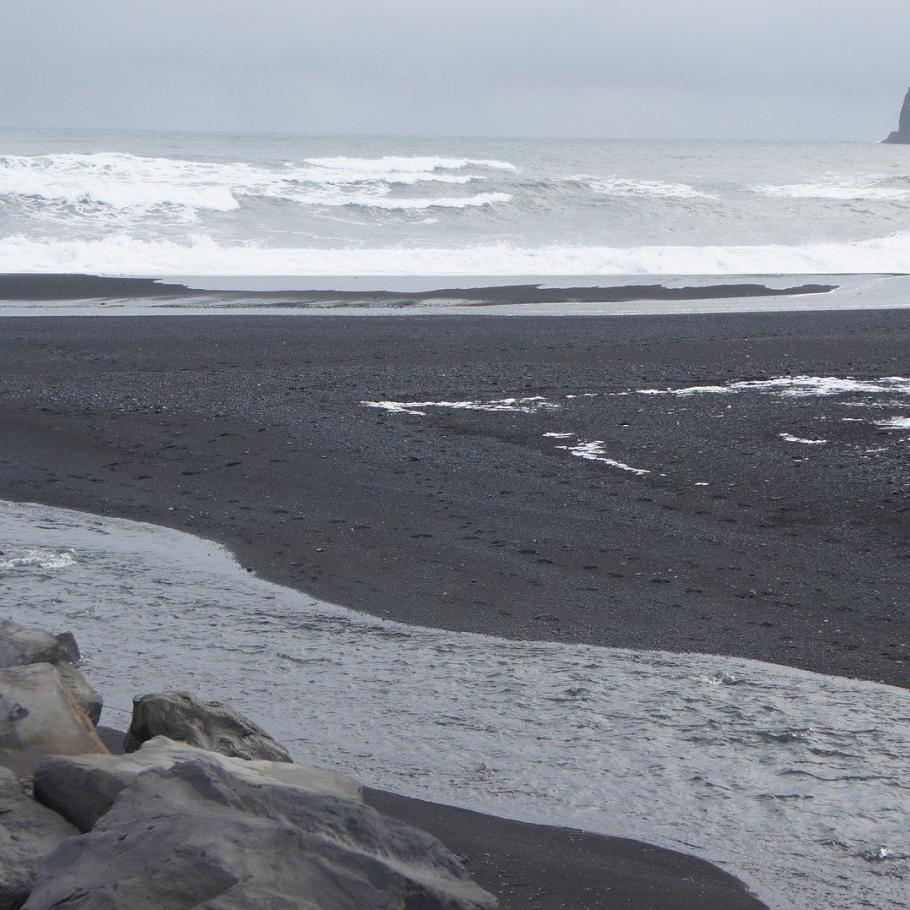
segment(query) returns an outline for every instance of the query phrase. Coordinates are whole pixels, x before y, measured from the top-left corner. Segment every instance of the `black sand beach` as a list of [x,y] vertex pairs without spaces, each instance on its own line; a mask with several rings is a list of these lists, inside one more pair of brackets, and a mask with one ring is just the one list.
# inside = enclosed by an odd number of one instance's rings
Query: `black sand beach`
[[[849,407],[830,398],[759,395],[645,396],[635,391],[797,375],[874,378],[909,374],[910,313],[879,311],[678,317],[201,317],[11,318],[0,320],[0,498],[38,502],[165,524],[225,542],[251,571],[357,609],[409,622],[511,637],[736,655],[906,686],[908,629],[904,605],[909,511],[905,437],[874,422],[906,411],[869,402]],[[470,854],[478,879],[504,897],[504,907],[734,907],[759,905],[699,861],[627,842],[509,823],[377,794],[376,803],[432,830],[457,851]],[[460,401],[539,396],[561,405],[558,410],[521,413],[426,408],[422,416],[366,408],[361,401]],[[551,433],[570,433],[577,439],[602,441],[607,457],[649,472],[641,475],[572,456]],[[828,441],[818,446],[785,442],[779,434]]]
[[367,802],[384,813],[429,831],[466,860],[466,867],[477,882],[500,898],[501,910],[563,910],[620,910],[759,910],[765,905],[747,892],[737,880],[708,863],[684,854],[625,839],[603,837],[575,830],[524,824],[368,789],[365,795]]
[[[566,395],[710,384],[791,374],[872,377],[906,375],[910,369],[910,313],[877,312],[623,318],[307,317],[8,318],[0,322],[0,496],[159,522],[227,543],[251,571],[357,609],[414,623],[513,637],[729,654],[900,685],[907,685],[906,565],[910,507],[904,437],[872,422],[905,412],[895,407],[847,407],[827,397],[621,395],[566,399]],[[561,404],[560,410],[530,414],[431,409],[422,417],[361,406],[363,400],[427,401],[501,398],[542,395]],[[571,456],[548,431],[604,441],[608,457],[651,472],[640,476]],[[818,446],[785,443],[780,433],[829,440]]]

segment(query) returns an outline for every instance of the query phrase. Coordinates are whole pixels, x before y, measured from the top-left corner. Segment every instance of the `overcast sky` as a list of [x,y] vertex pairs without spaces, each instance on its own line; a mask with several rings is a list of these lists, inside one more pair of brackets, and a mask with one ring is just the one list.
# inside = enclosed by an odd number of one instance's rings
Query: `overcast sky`
[[0,125],[429,134],[878,139],[896,127],[901,101],[910,81],[910,0],[773,0],[456,0],[147,0],[0,0]]

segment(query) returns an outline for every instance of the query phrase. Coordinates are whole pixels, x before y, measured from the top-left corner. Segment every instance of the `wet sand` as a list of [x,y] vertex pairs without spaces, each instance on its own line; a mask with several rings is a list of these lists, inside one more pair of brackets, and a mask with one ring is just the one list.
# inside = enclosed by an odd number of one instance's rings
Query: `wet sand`
[[316,289],[312,290],[277,290],[211,291],[168,280],[65,274],[0,274],[0,300],[46,301],[134,299],[157,298],[161,300],[194,300],[201,306],[210,303],[226,304],[255,301],[261,307],[321,308],[330,305],[356,309],[388,306],[402,308],[440,301],[456,301],[478,306],[498,306],[577,302],[688,301],[768,297],[789,297],[822,294],[837,290],[838,284],[811,282],[794,283],[783,279],[774,282],[738,281],[693,286],[673,287],[658,283],[568,287],[531,284],[507,284],[482,287],[460,286],[413,291]]
[[[462,858],[473,879],[500,899],[500,910],[606,910],[621,910],[761,910],[765,905],[747,892],[739,881],[708,863],[684,854],[627,839],[604,837],[570,829],[526,824],[366,788],[364,800],[379,811],[430,832]],[[100,726],[99,731],[105,744],[115,753],[122,753],[123,732]]]
[[681,853],[630,840],[604,837],[571,829],[531,825],[367,789],[365,800],[379,810],[430,832],[465,859],[467,868],[477,882],[499,897],[501,910],[566,910],[619,910],[759,910],[765,905],[745,891],[740,882],[706,862]]

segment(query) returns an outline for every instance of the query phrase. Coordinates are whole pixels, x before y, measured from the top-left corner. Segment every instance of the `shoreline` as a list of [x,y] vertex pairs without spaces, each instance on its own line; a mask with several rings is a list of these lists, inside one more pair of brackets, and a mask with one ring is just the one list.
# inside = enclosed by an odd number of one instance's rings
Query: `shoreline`
[[[766,910],[766,906],[738,879],[709,862],[684,853],[625,838],[609,837],[564,827],[529,824],[365,787],[364,801],[382,813],[428,832],[462,858],[472,879],[500,899],[500,910],[524,910],[531,907],[541,910],[601,910],[606,906],[627,906],[642,910],[689,910],[697,905],[701,910]],[[123,731],[100,725],[97,732],[114,755],[122,752]]]
[[[901,641],[902,537],[908,513],[892,479],[903,470],[899,445],[859,409],[843,410],[854,422],[827,421],[830,399],[737,400],[737,413],[705,396],[683,401],[610,394],[628,386],[684,385],[781,373],[849,371],[869,375],[907,374],[910,316],[894,312],[602,320],[594,336],[586,319],[394,320],[200,318],[196,320],[7,320],[0,344],[0,438],[6,453],[1,498],[41,502],[189,530],[219,541],[263,577],[366,612],[415,624],[513,637],[662,650],[726,654],[908,687],[907,657]],[[467,397],[486,385],[492,398],[506,392],[602,395],[573,401],[570,415],[493,415],[462,410],[415,417],[363,408],[363,398]],[[643,463],[650,473],[637,478],[565,455],[543,435],[563,429],[604,436],[625,464]],[[830,446],[792,448],[777,438],[804,425],[839,434]],[[233,342],[240,330],[249,352],[238,362]],[[868,436],[881,451],[867,457],[857,448]],[[832,509],[832,477],[843,501]],[[709,447],[698,443],[706,425],[712,433]]]
[[910,307],[910,274],[783,274],[473,277],[466,276],[252,277],[185,276],[150,278],[63,274],[0,274],[0,317],[80,316],[223,315],[406,317],[429,315],[496,316],[649,316],[886,310]]

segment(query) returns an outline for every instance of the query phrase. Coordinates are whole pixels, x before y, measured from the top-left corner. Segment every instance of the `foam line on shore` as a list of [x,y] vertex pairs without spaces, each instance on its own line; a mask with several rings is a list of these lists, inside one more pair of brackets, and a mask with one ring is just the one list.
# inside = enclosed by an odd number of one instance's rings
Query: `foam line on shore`
[[[843,242],[715,246],[680,245],[619,247],[558,245],[530,247],[502,243],[457,247],[296,248],[224,243],[211,236],[195,235],[187,243],[164,239],[141,239],[125,233],[113,233],[99,239],[43,239],[20,234],[0,237],[0,272],[143,274],[260,275],[288,274],[297,276],[340,275],[528,275],[561,276],[585,274],[603,276],[640,275],[759,275],[840,273],[863,274],[910,273],[910,232],[897,232],[887,236]],[[509,194],[487,193],[459,200],[423,200],[418,207],[423,210],[436,205],[461,208],[509,201]],[[358,196],[344,204],[407,207],[408,201]]]

